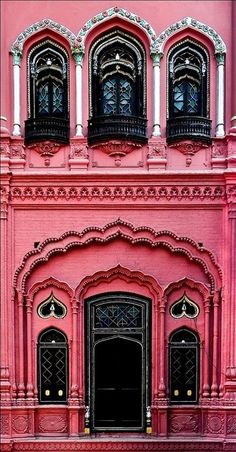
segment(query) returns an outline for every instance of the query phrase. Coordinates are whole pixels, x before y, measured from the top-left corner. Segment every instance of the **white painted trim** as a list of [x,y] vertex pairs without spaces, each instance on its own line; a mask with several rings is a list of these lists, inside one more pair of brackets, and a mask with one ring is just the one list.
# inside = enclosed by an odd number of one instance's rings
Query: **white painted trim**
[[224,123],[224,62],[222,62],[217,65],[217,84],[216,103],[217,101],[216,108],[216,137],[223,137],[225,136]]
[[158,63],[159,64],[154,64],[153,71],[153,121],[154,125],[153,126],[153,136],[158,137],[162,136],[161,135],[160,124],[160,64]]
[[13,67],[13,73],[14,93],[14,111],[13,116],[14,114],[13,121],[13,135],[15,136],[19,136],[21,135],[20,124],[20,65],[18,64],[14,64]]
[[83,136],[82,129],[82,67],[80,63],[76,65],[76,136]]

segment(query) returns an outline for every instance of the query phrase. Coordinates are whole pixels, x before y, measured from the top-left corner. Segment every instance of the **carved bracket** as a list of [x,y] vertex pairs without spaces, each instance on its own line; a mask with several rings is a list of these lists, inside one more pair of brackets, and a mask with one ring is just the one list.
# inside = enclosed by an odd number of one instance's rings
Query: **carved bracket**
[[191,165],[192,161],[192,157],[203,148],[209,147],[207,145],[201,142],[197,142],[182,141],[184,142],[174,143],[169,146],[172,148],[178,149],[177,150],[186,156],[186,166],[188,167]]
[[113,140],[106,142],[102,143],[92,146],[94,148],[98,148],[111,157],[114,157],[116,167],[121,165],[121,158],[125,156],[134,150],[143,146],[140,144],[135,143],[126,141],[114,140]]
[[59,150],[61,146],[61,145],[49,141],[39,143],[29,146],[30,149],[34,149],[37,153],[39,153],[42,158],[44,158],[44,162],[45,166],[50,166],[50,158],[54,156]]

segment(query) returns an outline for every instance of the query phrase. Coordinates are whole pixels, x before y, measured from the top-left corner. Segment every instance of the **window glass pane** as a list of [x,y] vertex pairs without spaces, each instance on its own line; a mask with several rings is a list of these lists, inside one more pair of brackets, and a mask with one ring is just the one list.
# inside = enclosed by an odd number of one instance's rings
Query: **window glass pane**
[[184,84],[183,83],[176,85],[174,88],[174,113],[183,112],[184,108]]
[[198,87],[194,84],[189,82],[187,86],[187,109],[188,113],[197,113],[199,108],[199,91]]
[[102,106],[103,114],[108,115],[116,114],[117,112],[117,84],[115,79],[109,79],[103,84],[102,97]]
[[38,103],[39,113],[49,113],[49,90],[48,83],[46,83],[40,85],[38,91]]
[[62,113],[63,111],[63,89],[59,84],[53,83],[53,112],[56,113]]
[[133,114],[132,113],[131,107],[132,97],[132,87],[129,81],[127,80],[120,80],[120,102],[119,109],[120,114],[129,115]]

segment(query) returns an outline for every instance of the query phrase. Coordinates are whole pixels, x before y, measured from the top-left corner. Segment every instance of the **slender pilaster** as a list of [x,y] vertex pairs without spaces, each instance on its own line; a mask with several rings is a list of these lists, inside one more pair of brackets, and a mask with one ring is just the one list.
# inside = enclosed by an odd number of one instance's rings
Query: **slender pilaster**
[[4,185],[4,178],[2,176],[1,197],[1,210],[0,215],[1,237],[1,247],[0,251],[1,263],[1,292],[0,315],[0,398],[3,404],[9,400],[10,396],[9,366],[8,339],[6,332],[6,327],[9,323],[8,318],[8,310],[7,283],[8,279],[7,260],[7,223],[8,215],[9,181],[8,180],[8,175]]
[[231,60],[232,72],[231,84],[232,88],[231,105],[231,127],[230,132],[232,133],[236,133],[236,98],[235,91],[236,69],[236,25],[235,27],[236,21],[236,2],[232,0],[232,23],[231,27],[232,33],[232,56]]
[[84,50],[80,49],[79,51],[74,50],[73,55],[75,60],[76,68],[76,131],[75,135],[81,137],[79,136],[83,137],[83,135],[82,128],[83,130],[82,121],[82,66],[84,54]]
[[203,365],[203,372],[204,370],[203,379],[203,390],[202,397],[206,398],[210,396],[210,392],[209,371],[209,367],[210,345],[209,340],[210,336],[209,332],[210,324],[210,298],[208,298],[205,303],[204,306],[205,323],[204,324],[205,332],[204,330],[205,342],[204,346]]
[[79,399],[79,403],[82,405],[84,401],[85,394],[84,393],[84,383],[83,379],[84,371],[84,363],[83,359],[85,346],[84,341],[84,332],[83,311],[81,303],[79,300],[78,305],[78,354],[79,358],[78,363],[78,377]]
[[27,325],[27,387],[26,385],[27,391],[27,399],[32,399],[34,396],[33,380],[32,365],[32,302],[28,297],[26,305]]
[[160,63],[162,55],[162,53],[156,53],[152,52],[151,56],[153,60],[153,136],[156,137],[161,137],[160,120],[160,97],[161,93],[160,86]]
[[14,107],[13,128],[13,132],[12,132],[14,136],[21,136],[20,114],[20,65],[22,56],[22,52],[14,52],[13,55],[13,79],[14,89],[13,94],[14,98],[13,103],[14,101]]
[[217,91],[216,96],[217,94],[216,116],[216,137],[224,137],[225,135],[224,124],[224,72],[225,58],[225,54],[221,53],[222,54],[216,54],[217,68]]
[[214,322],[213,327],[213,355],[212,376],[211,397],[214,398],[218,396],[219,382],[218,383],[219,362],[219,308],[219,303],[220,301],[219,292],[214,293],[213,302],[213,312],[214,310],[213,317]]
[[166,354],[165,345],[165,331],[164,327],[165,323],[165,299],[163,298],[161,303],[159,312],[160,314],[160,340],[159,344],[160,350],[159,348],[160,364],[159,362],[160,368],[160,379],[159,383],[158,394],[159,398],[161,398],[165,397],[165,394],[166,388],[164,383],[165,379],[164,365],[165,361],[165,352]]
[[71,399],[77,399],[78,397],[78,310],[77,303],[75,298],[73,298],[72,303],[72,347],[71,351],[72,355],[72,360],[71,358],[72,365],[71,374],[72,372],[71,379]]
[[227,377],[230,379],[235,380],[235,385],[234,390],[236,399],[236,203],[232,203],[229,208],[229,239],[230,241],[228,249],[230,254],[229,259],[230,264],[229,273],[229,297],[228,310],[229,314],[228,335],[227,342],[229,349],[229,364],[227,368]]
[[18,312],[18,399],[24,399],[25,397],[24,371],[24,334],[23,336],[24,329],[23,318],[24,298],[22,293],[20,290],[17,292],[18,296],[17,304]]

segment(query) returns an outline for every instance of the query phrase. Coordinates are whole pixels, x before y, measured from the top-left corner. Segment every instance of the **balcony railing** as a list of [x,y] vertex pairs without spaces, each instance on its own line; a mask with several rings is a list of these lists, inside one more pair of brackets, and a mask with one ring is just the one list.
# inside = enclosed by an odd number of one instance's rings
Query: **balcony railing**
[[136,142],[143,144],[147,142],[146,131],[147,124],[147,120],[141,117],[131,116],[113,115],[111,116],[101,116],[89,119],[88,124],[88,142],[90,145],[112,139],[119,139],[128,140]]
[[69,120],[63,119],[61,118],[49,117],[47,118],[37,118],[29,119],[25,121],[25,144],[29,144],[40,141],[45,140],[52,140],[63,143],[67,144],[69,141],[70,131],[69,124]]
[[193,139],[202,141],[207,143],[211,143],[211,120],[201,117],[195,117],[183,116],[167,120],[167,142],[171,143],[180,139]]

